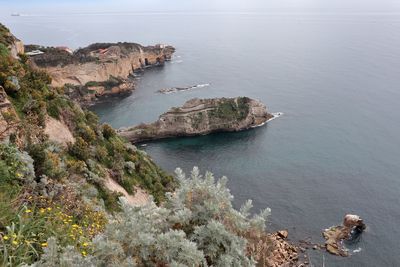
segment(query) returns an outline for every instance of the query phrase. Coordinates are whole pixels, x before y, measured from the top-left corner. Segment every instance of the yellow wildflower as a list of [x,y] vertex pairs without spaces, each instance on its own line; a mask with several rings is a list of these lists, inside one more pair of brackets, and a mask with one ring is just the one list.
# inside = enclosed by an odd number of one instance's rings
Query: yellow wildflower
[[24,213],[31,213],[33,211],[29,209],[28,209],[24,211],[26,212]]
[[83,250],[81,253],[85,258],[87,254],[87,252]]
[[47,242],[43,243],[42,242],[41,247],[47,247],[48,246]]
[[87,247],[89,244],[85,242],[81,245],[84,247]]
[[18,245],[19,243],[15,240],[13,241],[12,242],[13,245]]
[[53,209],[50,207],[48,207],[47,210],[50,211]]
[[40,213],[44,213],[46,210],[47,209],[41,208],[40,211]]
[[8,240],[10,238],[6,235],[4,236],[3,237],[4,240]]

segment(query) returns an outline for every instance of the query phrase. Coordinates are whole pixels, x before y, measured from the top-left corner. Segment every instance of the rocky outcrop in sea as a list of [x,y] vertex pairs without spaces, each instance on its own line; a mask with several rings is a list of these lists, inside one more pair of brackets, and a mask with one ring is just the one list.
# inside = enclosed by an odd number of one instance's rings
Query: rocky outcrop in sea
[[244,130],[262,125],[274,117],[272,114],[268,113],[266,106],[259,101],[246,97],[237,97],[235,98],[192,99],[188,101],[181,107],[174,107],[160,116],[156,122],[148,124],[142,124],[134,127],[118,130],[119,134],[132,142],[138,142],[180,136],[190,136],[203,135],[215,132],[232,132]]

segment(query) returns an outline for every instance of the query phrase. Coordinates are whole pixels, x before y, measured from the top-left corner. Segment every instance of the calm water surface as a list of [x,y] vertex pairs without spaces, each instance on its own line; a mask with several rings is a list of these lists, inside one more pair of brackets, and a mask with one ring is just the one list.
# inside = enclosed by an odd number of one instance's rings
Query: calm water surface
[[[351,250],[361,248],[361,252],[345,259],[325,255],[325,266],[399,266],[400,179],[400,15],[395,13],[194,13],[147,14],[120,13],[121,14],[44,16],[0,17],[15,34],[27,43],[38,43],[48,45],[66,45],[75,48],[99,41],[132,41],[144,44],[165,43],[174,45],[177,49],[175,59],[163,67],[150,70],[141,75],[137,90],[129,97],[93,107],[103,121],[118,127],[153,121],[171,106],[177,106],[194,97],[248,96],[262,100],[272,112],[285,112],[284,116],[261,128],[240,133],[218,134],[193,138],[182,138],[150,143],[144,148],[162,167],[171,172],[178,166],[189,172],[193,165],[214,172],[217,176],[226,175],[237,205],[249,198],[254,199],[255,211],[267,207],[273,208],[268,229],[288,228],[293,240],[310,237],[316,242],[322,242],[321,230],[339,222],[346,213],[356,213],[363,217],[369,228],[360,241]],[[175,94],[163,95],[154,92],[165,87],[188,86],[207,83],[211,86]],[[323,253],[311,251],[311,261],[316,266],[322,265]]]

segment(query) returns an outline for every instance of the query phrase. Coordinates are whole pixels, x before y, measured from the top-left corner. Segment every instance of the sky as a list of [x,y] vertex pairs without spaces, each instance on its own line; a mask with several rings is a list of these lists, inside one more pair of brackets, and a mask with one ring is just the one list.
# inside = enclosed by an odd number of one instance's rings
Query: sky
[[400,0],[0,0],[0,12],[16,12],[20,13],[25,12],[40,12],[44,13],[49,12],[58,12],[62,13],[75,12],[179,12],[195,11],[202,12],[210,11],[221,12],[236,12],[240,11],[257,12],[261,11],[266,12],[271,11],[294,12],[312,12],[316,10],[330,12],[400,12]]

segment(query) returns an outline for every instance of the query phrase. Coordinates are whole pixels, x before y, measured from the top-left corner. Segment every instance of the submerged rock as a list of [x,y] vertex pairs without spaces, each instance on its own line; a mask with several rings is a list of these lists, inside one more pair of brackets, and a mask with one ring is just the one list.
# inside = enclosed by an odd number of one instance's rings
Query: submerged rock
[[323,233],[323,235],[326,240],[325,244],[326,250],[332,254],[345,257],[350,255],[349,254],[343,245],[343,241],[350,240],[354,239],[354,237],[359,235],[365,230],[366,226],[361,218],[357,215],[348,214],[344,218],[343,225],[331,227],[332,228],[326,229]]
[[160,116],[158,121],[150,124],[142,124],[131,128],[118,130],[119,134],[132,142],[138,142],[171,137],[203,135],[215,132],[234,132],[256,127],[262,125],[275,116],[267,112],[266,106],[259,101],[245,97],[236,97],[237,98],[192,99],[188,101],[181,107],[175,107]]
[[210,86],[210,84],[206,83],[208,84],[200,84],[191,86],[181,87],[177,87],[167,88],[161,89],[157,91],[158,93],[167,94],[174,93],[191,90],[193,89],[202,88]]

